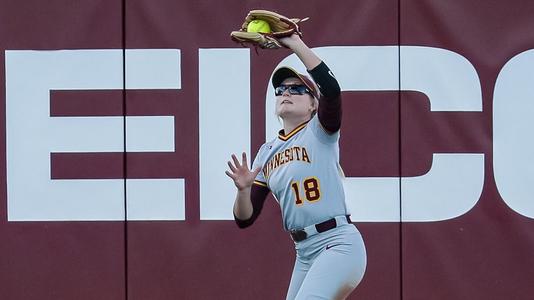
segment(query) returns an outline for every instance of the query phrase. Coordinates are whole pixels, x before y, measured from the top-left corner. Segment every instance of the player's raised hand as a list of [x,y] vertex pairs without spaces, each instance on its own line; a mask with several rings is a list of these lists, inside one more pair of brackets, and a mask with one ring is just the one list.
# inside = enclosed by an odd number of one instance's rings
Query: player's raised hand
[[280,43],[289,48],[296,54],[305,66],[307,70],[312,70],[321,63],[321,59],[308,47],[298,34],[295,33],[290,36],[281,38],[278,39]]
[[290,36],[278,38],[279,42],[283,45],[291,49],[293,49],[302,44],[303,42],[299,35],[295,33],[291,35]]
[[238,190],[242,190],[251,187],[257,175],[261,169],[259,167],[254,170],[249,170],[247,160],[246,153],[242,152],[242,159],[241,164],[234,153],[232,156],[232,161],[228,161],[228,165],[231,171],[225,171],[225,174],[230,177],[233,181]]

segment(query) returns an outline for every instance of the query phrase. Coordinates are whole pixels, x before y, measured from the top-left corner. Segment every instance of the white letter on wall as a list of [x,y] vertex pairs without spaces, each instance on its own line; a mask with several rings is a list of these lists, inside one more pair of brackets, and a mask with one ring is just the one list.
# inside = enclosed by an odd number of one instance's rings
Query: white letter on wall
[[199,148],[200,154],[199,161],[200,183],[200,220],[233,220],[233,203],[235,199],[236,189],[231,179],[225,175],[224,171],[228,169],[227,161],[230,160],[230,154],[235,153],[241,160],[241,153],[246,152],[249,159],[249,168],[251,163],[250,148],[250,129],[251,125],[250,116],[250,57],[249,49],[230,49],[200,49],[199,54]]
[[[6,120],[8,221],[43,221],[124,220],[124,179],[103,180],[51,180],[50,152],[124,152],[123,117],[50,117],[50,90],[123,89],[122,50],[64,50],[60,51],[6,51]],[[183,179],[145,179],[141,180],[127,180],[128,219],[183,219]],[[180,88],[179,63],[179,50],[126,50],[127,72],[126,87],[131,89],[154,88]],[[174,151],[174,119],[167,116],[149,117],[126,117],[126,151]],[[154,136],[160,137],[155,144],[150,138]],[[147,204],[157,209],[146,210]],[[161,60],[166,63],[162,64],[153,63]],[[142,126],[144,131],[136,130]]]
[[534,174],[532,161],[534,156],[534,141],[533,137],[534,125],[533,117],[534,113],[534,50],[529,50],[515,56],[502,68],[495,85],[493,109],[493,155],[494,175],[497,187],[505,203],[514,211],[529,218],[534,218]]

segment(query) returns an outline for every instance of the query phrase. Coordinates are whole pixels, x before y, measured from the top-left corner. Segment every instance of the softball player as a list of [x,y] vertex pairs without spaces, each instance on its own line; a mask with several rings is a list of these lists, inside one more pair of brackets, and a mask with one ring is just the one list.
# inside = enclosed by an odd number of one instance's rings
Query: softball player
[[228,163],[230,170],[225,172],[233,180],[238,190],[233,210],[237,225],[241,228],[250,226],[260,213],[267,195],[271,192],[281,207],[284,229],[288,231],[295,244],[296,259],[286,299],[345,299],[363,278],[366,266],[366,252],[362,237],[349,218],[343,192],[341,169],[339,165],[339,131],[341,123],[341,92],[337,81],[330,70],[297,35],[279,40],[295,52],[315,81],[317,86],[306,76],[286,67],[276,69],[272,81],[276,96],[276,113],[284,122],[277,138],[262,145],[253,163],[252,170],[248,168],[247,158],[244,152],[240,162],[235,154]]

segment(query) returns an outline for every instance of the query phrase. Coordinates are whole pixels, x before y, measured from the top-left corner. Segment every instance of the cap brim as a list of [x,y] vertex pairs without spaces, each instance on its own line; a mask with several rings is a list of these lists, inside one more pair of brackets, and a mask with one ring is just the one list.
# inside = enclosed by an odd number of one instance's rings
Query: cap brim
[[303,82],[312,93],[314,97],[318,97],[316,89],[310,79],[294,70],[293,68],[287,67],[281,67],[275,71],[272,78],[272,82],[273,88],[280,86],[283,81],[288,78],[297,78]]

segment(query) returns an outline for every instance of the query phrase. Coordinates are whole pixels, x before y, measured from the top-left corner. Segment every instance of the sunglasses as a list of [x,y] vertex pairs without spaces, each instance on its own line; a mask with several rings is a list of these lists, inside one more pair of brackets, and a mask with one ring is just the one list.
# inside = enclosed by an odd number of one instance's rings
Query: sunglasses
[[281,85],[275,88],[275,95],[277,96],[281,96],[286,90],[292,95],[302,95],[306,93],[311,94],[311,91],[304,85]]

